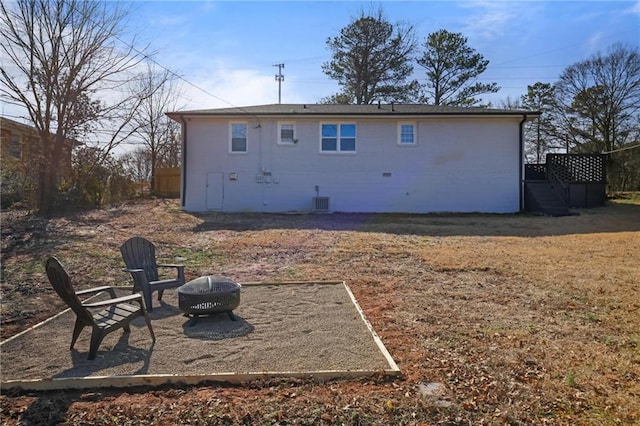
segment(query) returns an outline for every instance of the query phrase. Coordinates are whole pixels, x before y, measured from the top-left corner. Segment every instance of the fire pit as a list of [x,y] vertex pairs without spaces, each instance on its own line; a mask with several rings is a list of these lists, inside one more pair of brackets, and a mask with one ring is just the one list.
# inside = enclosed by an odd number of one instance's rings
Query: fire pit
[[199,315],[208,315],[226,312],[233,321],[237,320],[232,311],[237,308],[240,302],[240,292],[241,286],[227,278],[219,276],[204,276],[193,280],[177,288],[178,294],[179,308],[186,314],[193,316],[187,326],[193,326],[197,323]]

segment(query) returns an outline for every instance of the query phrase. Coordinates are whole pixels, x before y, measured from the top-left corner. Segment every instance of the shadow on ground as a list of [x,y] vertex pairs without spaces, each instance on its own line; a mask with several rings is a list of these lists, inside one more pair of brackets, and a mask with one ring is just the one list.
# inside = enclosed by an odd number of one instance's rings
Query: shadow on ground
[[610,203],[605,207],[577,210],[578,215],[561,217],[540,216],[526,213],[512,214],[366,214],[343,213],[323,214],[299,213],[285,214],[263,213],[216,213],[194,214],[202,223],[193,228],[194,233],[226,230],[238,232],[277,229],[314,229],[334,231],[379,232],[403,235],[442,236],[501,236],[534,237],[557,235],[602,233],[607,232],[640,232],[640,205]]

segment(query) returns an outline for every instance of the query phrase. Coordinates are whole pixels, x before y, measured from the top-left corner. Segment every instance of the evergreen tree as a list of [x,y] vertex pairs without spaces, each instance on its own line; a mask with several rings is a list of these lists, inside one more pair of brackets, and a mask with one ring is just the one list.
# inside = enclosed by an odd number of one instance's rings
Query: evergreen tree
[[555,125],[554,113],[557,108],[555,101],[555,89],[552,84],[538,82],[527,87],[527,93],[521,97],[521,105],[523,109],[542,112],[540,116],[537,120],[526,124],[525,133],[525,152],[528,161],[540,164],[545,162],[545,155],[550,152],[562,148],[561,144],[556,137],[557,133]]
[[477,106],[482,101],[476,96],[486,93],[496,93],[500,87],[495,83],[484,83],[476,82],[476,78],[485,71],[490,62],[467,44],[467,38],[460,33],[452,33],[444,29],[428,35],[423,45],[424,49],[423,55],[417,59],[417,63],[426,70],[427,83],[424,87],[426,94],[423,98],[423,102],[438,105],[465,106]]
[[362,12],[359,18],[341,30],[339,36],[327,39],[327,45],[333,54],[333,60],[322,65],[323,72],[333,79],[337,80],[342,89],[340,93],[324,100],[328,102],[334,100],[342,103],[369,104],[379,101],[390,102],[406,102],[414,100],[419,86],[416,81],[406,83],[413,71],[412,54],[415,48],[413,29],[409,27],[395,26],[388,22],[380,9],[375,17]]

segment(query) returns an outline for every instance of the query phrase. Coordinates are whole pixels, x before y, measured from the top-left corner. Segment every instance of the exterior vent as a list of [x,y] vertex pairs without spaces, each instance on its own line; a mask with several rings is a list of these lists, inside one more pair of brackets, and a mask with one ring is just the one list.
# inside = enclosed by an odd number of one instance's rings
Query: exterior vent
[[314,211],[329,211],[329,197],[313,197],[313,207]]

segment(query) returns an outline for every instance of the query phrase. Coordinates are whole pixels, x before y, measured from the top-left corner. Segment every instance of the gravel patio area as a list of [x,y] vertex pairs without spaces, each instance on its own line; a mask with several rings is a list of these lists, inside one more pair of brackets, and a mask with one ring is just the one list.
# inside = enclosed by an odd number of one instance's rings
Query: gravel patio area
[[2,344],[2,387],[51,388],[140,385],[145,383],[182,382],[194,383],[208,380],[241,381],[257,376],[300,376],[336,377],[386,371],[391,374],[398,371],[396,366],[362,315],[346,285],[334,283],[243,284],[240,305],[234,312],[239,320],[233,321],[224,313],[201,318],[194,326],[189,327],[189,320],[178,308],[176,291],[166,291],[161,303],[154,299],[154,308],[150,315],[156,338],[154,345],[142,317],[133,322],[130,334],[116,331],[107,336],[101,345],[96,360],[87,360],[90,330],[84,329],[73,351],[69,347],[75,315],[69,310]]

